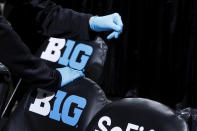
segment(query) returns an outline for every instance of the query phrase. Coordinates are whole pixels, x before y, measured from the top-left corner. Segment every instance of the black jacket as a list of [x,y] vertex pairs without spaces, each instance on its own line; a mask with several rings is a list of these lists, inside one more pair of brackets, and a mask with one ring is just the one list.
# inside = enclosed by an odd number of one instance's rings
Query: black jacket
[[34,56],[33,56],[28,48],[22,41],[18,35],[16,34],[12,28],[1,15],[0,18],[0,61],[9,68],[12,73],[18,77],[23,79],[24,82],[35,87],[48,88],[52,89],[53,88],[60,84],[61,77],[58,71],[50,69],[41,59]]
[[[38,40],[38,34],[42,36],[59,36],[67,34],[72,38],[80,38],[89,39],[89,24],[88,22],[91,15],[87,14],[78,13],[69,9],[64,9],[59,6],[48,0],[42,0],[44,1],[38,0],[8,0],[8,3],[12,5],[15,9],[13,15],[15,15],[10,21],[17,33],[13,30],[10,24],[0,15],[0,61],[8,67],[12,73],[23,79],[26,83],[35,87],[44,88],[53,88],[60,84],[61,77],[59,72],[48,67],[41,59],[34,56],[31,51],[28,47],[34,47],[23,43],[23,40],[27,41],[31,41],[31,38]],[[22,26],[18,27],[18,22],[26,23]],[[37,42],[35,44],[36,48],[42,43]],[[21,32],[30,30],[28,34]],[[22,40],[17,34],[22,35]],[[22,13],[21,16],[14,13]],[[28,39],[25,39],[26,34]],[[27,15],[27,17],[23,16]]]
[[65,37],[65,36],[70,39],[85,40],[89,40],[89,18],[92,16],[89,14],[79,13],[74,11],[70,9],[63,8],[59,5],[57,5],[51,0],[7,0],[7,4],[5,5],[9,5],[13,7],[9,13],[8,17],[7,18],[11,23],[15,31],[19,34],[22,39],[28,46],[33,53],[35,53],[38,48],[39,46],[40,48],[40,43],[47,37],[53,36],[54,37]]

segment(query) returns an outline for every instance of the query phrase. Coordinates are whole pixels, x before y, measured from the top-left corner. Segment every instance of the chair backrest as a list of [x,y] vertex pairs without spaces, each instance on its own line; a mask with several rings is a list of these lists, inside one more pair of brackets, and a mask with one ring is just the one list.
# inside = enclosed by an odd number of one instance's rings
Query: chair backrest
[[100,82],[101,77],[103,70],[107,54],[108,47],[101,37],[97,37],[94,41],[83,41],[71,40],[64,38],[58,38],[50,37],[43,44],[42,43],[40,48],[37,52],[36,55],[44,60],[50,67],[54,68],[58,68],[66,66],[68,66],[74,69],[80,70],[84,72],[86,76],[87,77],[98,83]]
[[188,128],[186,123],[183,119],[176,115],[174,113],[171,109],[164,105],[160,103],[151,100],[139,98],[128,98],[126,99],[122,99],[107,105],[95,116],[86,130],[87,131],[188,131]]
[[11,116],[8,123],[3,131],[41,131],[45,130],[50,131],[85,131],[85,130],[94,116],[105,106],[107,102],[107,98],[106,98],[104,93],[101,89],[96,83],[89,79],[85,78],[79,78],[66,86],[58,89],[56,93],[47,91],[42,89],[32,89],[27,93]]

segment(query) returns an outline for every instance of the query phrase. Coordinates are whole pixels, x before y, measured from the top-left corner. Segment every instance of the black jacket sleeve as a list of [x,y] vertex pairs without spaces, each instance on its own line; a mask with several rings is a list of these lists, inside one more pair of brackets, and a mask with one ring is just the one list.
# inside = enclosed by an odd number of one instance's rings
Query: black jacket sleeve
[[23,79],[24,82],[31,86],[41,88],[51,89],[55,88],[59,85],[60,85],[61,80],[61,76],[59,72],[50,68],[44,63],[43,63],[41,59],[36,57],[32,55],[30,51],[26,46],[21,40],[18,35],[14,32],[12,28],[2,16],[0,16],[0,61],[10,69],[10,71],[19,77]]
[[[47,36],[68,36],[68,38],[83,40],[89,40],[89,20],[92,15],[83,13],[76,12],[70,9],[63,8],[50,0],[7,0],[7,4],[9,4],[13,6],[14,7],[12,11],[13,15],[12,14],[13,19],[8,19],[12,24],[19,23],[16,26],[21,25],[25,26],[25,24],[30,26],[37,30],[40,34]],[[13,27],[15,27],[15,26],[14,24]],[[19,17],[21,16],[22,18]]]

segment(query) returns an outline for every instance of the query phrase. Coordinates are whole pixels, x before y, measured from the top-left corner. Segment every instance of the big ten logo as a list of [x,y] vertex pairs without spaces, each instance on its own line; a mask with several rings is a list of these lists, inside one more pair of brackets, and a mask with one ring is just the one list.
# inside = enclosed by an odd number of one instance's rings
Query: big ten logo
[[[95,129],[94,131],[145,131],[145,130],[145,129],[143,126],[136,125],[131,123],[128,123],[126,128],[124,127],[118,127],[118,126],[110,128],[110,130],[106,129],[108,128],[106,127],[107,126],[110,127],[112,122],[110,117],[106,116],[104,116],[100,118],[98,124],[98,126],[99,130]],[[156,131],[152,129],[148,130],[146,130],[146,131]],[[104,123],[105,124],[107,125],[105,126]],[[125,130],[122,129],[127,129]]]
[[[83,111],[86,105],[86,99],[78,96],[74,95],[67,96],[67,92],[64,92],[59,90],[56,94],[42,89],[37,89],[38,92],[35,101],[30,106],[29,111],[36,113],[43,116],[49,116],[49,118],[58,121],[62,121],[62,122],[71,126],[76,126]],[[50,102],[54,97],[56,98],[53,104],[53,108],[51,110],[51,106]],[[70,115],[71,114],[73,115]]]
[[[51,37],[49,40],[49,43],[45,51],[42,52],[41,57],[43,59],[53,62],[57,62],[62,65],[71,67],[71,68],[79,70],[83,70],[85,67],[89,59],[93,52],[93,47],[89,45],[81,43],[76,44],[76,42],[72,40],[68,40],[56,38]],[[64,51],[61,55],[61,50],[62,52],[64,49]]]

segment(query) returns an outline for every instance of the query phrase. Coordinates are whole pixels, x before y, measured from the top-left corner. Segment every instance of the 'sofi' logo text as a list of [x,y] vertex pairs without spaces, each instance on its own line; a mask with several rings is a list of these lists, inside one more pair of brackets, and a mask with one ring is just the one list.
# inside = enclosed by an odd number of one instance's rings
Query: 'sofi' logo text
[[[57,62],[62,65],[71,67],[71,68],[79,70],[83,70],[87,63],[90,57],[93,52],[93,48],[89,45],[88,45],[81,43],[80,43],[75,46],[75,44],[76,42],[72,40],[68,40],[66,41],[65,39],[55,38],[51,37],[49,40],[49,43],[45,51],[42,52],[41,57],[43,59],[53,62]],[[65,47],[66,47],[62,55],[61,57],[61,50]]]
[[[117,126],[112,128],[110,129],[112,130],[108,130],[104,124],[104,123],[108,126],[110,127],[112,122],[110,117],[106,116],[104,116],[100,118],[98,124],[98,126],[99,130],[95,129],[94,131],[123,131],[123,130],[122,128]],[[130,123],[128,123],[126,129],[126,131],[145,131],[144,127],[142,126],[137,125]],[[147,130],[150,131],[156,131],[152,129],[149,129],[151,130]]]
[[[56,94],[42,89],[37,88],[38,93],[37,96],[34,102],[30,106],[29,111],[36,113],[43,116],[48,116],[49,114],[49,118],[50,118],[57,121],[62,121],[62,122],[71,126],[76,126],[83,111],[86,105],[86,99],[78,96],[74,95],[67,96],[67,92],[64,92],[59,90]],[[54,102],[52,110],[51,109],[50,101],[54,98],[55,96],[56,98]],[[70,116],[69,115],[71,108],[73,110],[72,114],[74,115]],[[70,107],[73,105],[75,105],[74,109]],[[60,108],[60,107],[62,107],[61,111]]]

